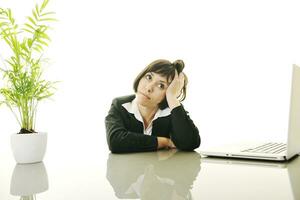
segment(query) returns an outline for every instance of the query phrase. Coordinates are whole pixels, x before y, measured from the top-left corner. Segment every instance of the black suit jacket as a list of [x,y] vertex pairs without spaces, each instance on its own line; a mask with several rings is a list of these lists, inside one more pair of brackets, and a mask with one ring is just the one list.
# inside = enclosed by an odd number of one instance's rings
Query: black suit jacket
[[189,151],[199,147],[200,141],[199,131],[184,109],[182,105],[175,108],[171,111],[171,115],[160,117],[153,121],[152,136],[145,135],[143,125],[139,120],[137,120],[133,114],[128,112],[122,105],[123,104],[131,101],[135,98],[134,94],[129,96],[120,97],[114,99],[108,114],[105,119],[107,142],[110,150],[114,153],[142,152],[145,151],[156,151],[158,145],[157,136],[170,138],[178,149]]

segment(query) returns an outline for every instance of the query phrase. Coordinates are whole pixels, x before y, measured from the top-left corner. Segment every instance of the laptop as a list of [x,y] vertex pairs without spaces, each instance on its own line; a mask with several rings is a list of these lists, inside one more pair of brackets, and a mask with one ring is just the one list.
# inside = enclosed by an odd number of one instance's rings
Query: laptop
[[288,160],[296,156],[300,153],[300,67],[296,65],[293,65],[292,79],[291,94],[290,102],[289,121],[287,143],[269,142],[260,143],[254,142],[246,142],[238,144],[227,145],[216,147],[209,148],[205,149],[200,149],[200,153],[202,156],[225,157],[237,158],[254,159],[265,160],[284,161]]

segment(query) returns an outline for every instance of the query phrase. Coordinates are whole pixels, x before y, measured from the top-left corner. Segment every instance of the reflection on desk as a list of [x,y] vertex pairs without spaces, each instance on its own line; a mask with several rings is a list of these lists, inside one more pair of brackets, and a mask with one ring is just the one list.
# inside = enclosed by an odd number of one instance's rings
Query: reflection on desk
[[172,199],[193,199],[190,191],[197,176],[200,170],[200,155],[195,152],[178,152],[175,150],[171,151],[160,151],[156,153],[143,153],[122,155],[114,154],[110,154],[107,163],[107,172],[106,176],[114,190],[116,197],[120,198],[137,199],[135,198],[156,200],[161,199],[165,200]]
[[206,158],[201,158],[201,172],[198,178],[199,182],[197,185],[200,199],[230,199],[263,200],[267,199],[278,200],[287,200],[291,199],[296,200],[300,200],[300,159],[299,157],[289,162],[282,162],[260,161],[236,159]]
[[45,191],[48,190],[48,178],[47,174],[46,169],[43,162],[39,162],[41,163],[29,164],[17,164],[14,169],[11,180],[10,191],[11,194],[15,196],[20,196],[22,200],[31,200],[36,199],[35,197],[37,193],[40,193]]
[[[43,163],[38,163],[30,165],[17,165],[11,162],[5,162],[0,165],[0,199],[21,200],[33,200],[37,197],[46,200],[59,200],[106,199],[110,200],[117,199],[132,199],[155,200],[159,199],[168,200],[184,199],[207,200],[300,200],[300,157],[288,162],[281,163],[275,162],[249,161],[238,159],[215,159],[201,158],[197,152],[177,152],[173,150],[144,153],[126,154],[107,154],[107,160],[101,157],[84,162],[76,163],[69,160],[65,162],[55,162],[55,160],[47,160],[47,169],[50,169],[49,178],[53,186],[48,191],[48,178],[46,169]],[[78,158],[79,162],[83,158]]]

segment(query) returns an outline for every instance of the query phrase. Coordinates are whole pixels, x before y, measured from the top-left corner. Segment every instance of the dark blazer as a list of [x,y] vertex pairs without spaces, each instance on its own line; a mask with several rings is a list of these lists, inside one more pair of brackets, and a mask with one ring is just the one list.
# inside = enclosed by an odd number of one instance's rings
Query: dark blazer
[[136,119],[134,115],[126,110],[122,105],[122,104],[130,102],[135,98],[134,94],[129,96],[120,97],[114,99],[108,114],[105,119],[107,143],[111,152],[116,153],[141,152],[148,151],[156,151],[158,145],[157,136],[170,138],[178,149],[188,151],[194,150],[200,146],[200,139],[199,132],[182,105],[175,108],[171,111],[171,115],[160,117],[153,121],[152,134],[151,136],[143,134],[143,123]]

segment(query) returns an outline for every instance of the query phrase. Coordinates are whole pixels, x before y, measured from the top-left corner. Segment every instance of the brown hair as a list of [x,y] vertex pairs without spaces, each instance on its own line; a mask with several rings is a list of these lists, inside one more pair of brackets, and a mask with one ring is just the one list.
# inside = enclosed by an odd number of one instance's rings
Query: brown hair
[[[135,92],[137,92],[138,85],[141,79],[142,78],[149,72],[153,72],[158,74],[164,77],[170,82],[174,79],[175,75],[175,70],[177,70],[178,74],[182,72],[185,66],[184,62],[181,60],[177,60],[172,63],[170,61],[162,59],[160,59],[154,61],[144,68],[144,70],[140,72],[138,76],[136,78],[133,85],[134,91]],[[185,78],[184,85],[179,96],[177,97],[180,102],[182,102],[186,97],[186,88],[188,81],[187,77],[184,73]],[[159,102],[159,107],[160,109],[164,109],[168,107],[168,103],[165,97],[164,99],[160,104]]]

